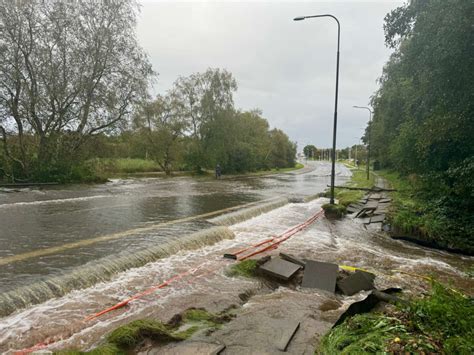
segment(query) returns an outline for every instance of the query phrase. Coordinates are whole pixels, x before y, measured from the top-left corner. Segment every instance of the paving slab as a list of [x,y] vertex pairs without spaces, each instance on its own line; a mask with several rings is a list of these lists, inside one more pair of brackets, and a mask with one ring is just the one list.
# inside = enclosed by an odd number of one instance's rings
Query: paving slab
[[361,209],[353,206],[348,205],[346,209],[347,213],[351,214],[359,211]]
[[290,254],[285,254],[287,253],[280,252],[279,255],[281,258],[285,260],[301,266],[303,268],[305,267],[306,263],[305,261],[294,256]]
[[383,198],[379,200],[379,203],[389,203],[393,200],[390,198]]
[[385,214],[379,214],[381,215],[376,215],[370,218],[370,223],[380,223],[384,221],[385,219]]
[[377,202],[379,201],[370,201],[363,207],[366,209],[376,209],[379,203]]
[[361,271],[356,271],[355,273],[337,282],[337,286],[341,291],[345,295],[350,296],[361,291],[366,290],[371,290],[375,288],[373,283],[375,276],[373,274]]
[[281,351],[286,351],[289,344],[300,326],[300,322],[298,321],[289,321],[281,336],[278,340],[276,344],[277,348]]
[[364,208],[358,212],[355,216],[356,218],[360,218],[365,217],[365,216],[373,213],[373,211],[377,208],[373,207],[375,208]]
[[302,283],[302,287],[309,288],[315,288],[324,290],[329,291],[335,293],[336,282],[338,270],[338,265],[330,263],[308,260],[306,264],[305,270]]
[[302,268],[302,266],[288,261],[278,257],[276,257],[259,267],[259,271],[260,270],[264,273],[279,279],[285,280],[286,281],[290,279],[298,270]]
[[197,355],[195,354],[204,355],[218,355],[224,350],[226,346],[220,343],[213,343],[197,341],[187,341],[182,343],[172,344],[163,348],[159,348],[153,349],[145,354],[148,355]]

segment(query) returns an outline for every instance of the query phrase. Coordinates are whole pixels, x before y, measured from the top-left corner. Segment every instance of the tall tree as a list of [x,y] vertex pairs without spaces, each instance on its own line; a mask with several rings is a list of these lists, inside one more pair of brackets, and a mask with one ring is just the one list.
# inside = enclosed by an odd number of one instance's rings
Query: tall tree
[[28,177],[32,163],[41,168],[56,164],[59,160],[70,160],[89,136],[114,130],[126,121],[135,102],[146,93],[147,85],[152,69],[135,36],[137,5],[135,0],[99,1],[86,0],[77,2],[32,0],[28,1],[0,0],[0,136],[5,156],[20,167],[23,175]]
[[144,103],[138,111],[135,117],[134,123],[142,131],[145,141],[141,143],[146,144],[146,150],[150,153],[152,158],[156,161],[167,175],[170,175],[174,164],[180,155],[182,147],[182,138],[187,127],[188,123],[182,112],[182,104],[170,96],[162,96],[158,95],[154,101]]

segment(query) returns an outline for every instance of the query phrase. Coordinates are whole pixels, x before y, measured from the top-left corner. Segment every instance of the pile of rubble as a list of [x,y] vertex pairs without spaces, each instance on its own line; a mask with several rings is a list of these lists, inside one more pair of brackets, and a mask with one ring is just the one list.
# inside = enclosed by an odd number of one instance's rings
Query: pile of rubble
[[356,203],[353,203],[347,206],[347,213],[352,215],[356,218],[360,218],[365,225],[370,224],[379,224],[381,229],[386,218],[386,215],[389,210],[391,200],[385,192],[372,192],[369,193]]
[[[337,326],[347,318],[356,314],[361,313],[370,312],[379,302],[402,301],[392,294],[402,290],[398,288],[392,288],[381,291],[375,288],[374,283],[376,276],[372,273],[352,267],[353,272],[349,272],[336,264],[312,260],[302,260],[294,256],[284,253],[280,253],[279,257],[266,257],[260,260],[258,268],[258,273],[262,276],[269,278],[275,281],[279,281],[287,283],[292,280],[298,284],[303,288],[312,289],[317,289],[333,293],[338,293],[347,296],[351,296],[362,291],[372,291],[367,297],[360,301],[352,304],[349,307],[339,318],[333,326]],[[292,338],[299,328],[300,322],[290,322],[284,335],[279,341],[278,350],[285,351]]]

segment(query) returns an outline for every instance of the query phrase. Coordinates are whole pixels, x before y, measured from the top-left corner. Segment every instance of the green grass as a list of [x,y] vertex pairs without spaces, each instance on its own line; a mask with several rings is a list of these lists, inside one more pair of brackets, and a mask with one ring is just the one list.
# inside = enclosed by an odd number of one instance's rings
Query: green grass
[[342,218],[346,213],[346,208],[344,205],[340,204],[328,204],[330,203],[322,205],[323,209],[327,218],[332,219]]
[[226,274],[229,276],[234,277],[238,276],[247,277],[252,277],[256,276],[257,264],[257,260],[249,259],[234,264],[227,270]]
[[157,320],[146,319],[136,320],[121,326],[117,328],[107,335],[105,343],[95,349],[88,352],[84,352],[75,350],[66,350],[57,352],[54,354],[63,355],[74,355],[83,354],[94,355],[105,354],[105,355],[133,353],[145,339],[150,339],[158,343],[165,343],[181,341],[189,338],[199,330],[213,331],[220,328],[223,323],[227,322],[232,318],[228,313],[224,312],[217,314],[211,313],[204,309],[190,308],[182,313],[178,322],[173,325],[166,325]]
[[423,353],[470,354],[474,353],[474,304],[471,299],[464,296],[437,282],[433,282],[431,294],[423,298],[414,299],[407,307],[399,305],[382,313],[363,314],[352,317],[333,329],[323,337],[320,347],[317,352],[324,354],[385,353]]
[[436,208],[432,201],[424,199],[422,182],[415,175],[403,177],[396,172],[392,171],[383,170],[376,173],[390,182],[391,186],[398,191],[389,193],[392,198],[392,210],[388,215],[389,221],[394,228],[394,233],[400,235],[412,237],[427,242],[435,243],[440,247],[462,250],[467,253],[474,254],[474,243],[473,239],[469,237],[468,225],[467,221],[460,222],[453,218],[449,218],[450,214]]
[[[375,185],[375,178],[373,174],[369,174],[369,180],[367,180],[366,170],[356,169],[352,169],[352,173],[351,180],[346,185],[349,187],[370,188]],[[340,204],[346,207],[350,204],[359,200],[367,193],[361,190],[352,190],[337,188],[335,192],[335,196],[338,200]]]
[[107,175],[122,174],[135,173],[154,172],[161,171],[160,167],[157,163],[152,160],[139,159],[123,158],[119,158],[115,159],[107,158],[108,159],[102,158],[104,159],[95,159],[91,161],[91,165],[92,164],[97,175]]
[[143,320],[137,320],[122,326],[116,329],[107,336],[107,341],[112,344],[114,344],[120,348],[128,349],[134,347],[146,338],[152,339],[163,343],[183,340],[183,338],[175,335],[172,332],[167,326],[158,321],[145,319]]

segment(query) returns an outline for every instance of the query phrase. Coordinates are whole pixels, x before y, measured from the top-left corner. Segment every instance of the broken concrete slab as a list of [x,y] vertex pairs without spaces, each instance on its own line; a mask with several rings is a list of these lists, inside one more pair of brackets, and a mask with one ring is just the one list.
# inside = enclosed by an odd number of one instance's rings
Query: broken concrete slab
[[391,198],[383,198],[379,200],[379,203],[390,203],[392,201]]
[[285,260],[301,266],[304,268],[306,264],[307,263],[303,260],[296,257],[292,255],[281,252],[280,252],[279,256],[283,259]]
[[364,207],[364,209],[376,209],[378,206],[378,201],[369,201]]
[[358,212],[355,217],[357,218],[367,216],[365,215],[372,214],[375,209],[376,211],[377,206],[368,206],[370,207],[365,207]]
[[277,257],[267,262],[259,267],[259,270],[263,273],[282,280],[287,281],[299,270],[303,267],[302,266]]
[[335,293],[336,282],[338,270],[338,265],[330,263],[308,260],[306,264],[305,270],[302,283],[302,287],[307,288],[317,288]]
[[375,194],[371,194],[369,197],[369,199],[371,199],[378,200],[382,198],[381,194],[379,193],[373,193]]
[[401,302],[407,304],[407,301],[401,299],[391,294],[399,292],[402,290],[399,288],[390,288],[382,291],[377,290],[373,290],[366,298],[358,302],[351,304],[345,312],[338,319],[333,326],[333,328],[339,325],[346,319],[355,315],[370,312],[380,301],[387,302]]
[[212,343],[197,341],[187,341],[182,343],[172,344],[168,345],[163,348],[152,349],[152,351],[147,352],[147,355],[153,355],[157,354],[166,355],[193,355],[197,354],[208,355],[217,355],[221,353],[227,347],[223,344],[219,343]]
[[385,219],[385,214],[379,214],[381,215],[376,215],[370,218],[370,223],[380,223],[384,221]]
[[288,347],[289,344],[293,338],[300,326],[300,322],[298,321],[292,321],[294,322],[289,322],[288,325],[283,331],[282,335],[276,344],[277,348],[281,351],[286,351]]
[[374,289],[374,283],[375,275],[373,274],[361,271],[356,271],[355,273],[337,282],[337,286],[340,291],[345,295],[350,296],[361,291],[365,291]]

